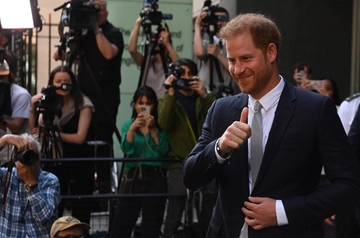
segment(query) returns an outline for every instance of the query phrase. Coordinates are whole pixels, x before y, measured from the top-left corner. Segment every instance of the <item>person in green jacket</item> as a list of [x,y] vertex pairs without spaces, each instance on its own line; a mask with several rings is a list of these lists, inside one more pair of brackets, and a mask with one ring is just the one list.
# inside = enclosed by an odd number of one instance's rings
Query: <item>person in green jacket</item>
[[[157,111],[158,101],[155,91],[150,87],[144,86],[137,89],[132,100],[133,109],[132,118],[124,123],[122,127],[122,139],[120,147],[124,153],[130,158],[144,158],[145,160],[141,162],[126,162],[125,171],[127,179],[133,179],[131,190],[119,192],[136,194],[137,193],[167,194],[167,162],[155,161],[146,161],[146,158],[160,158],[166,156],[169,148],[166,132],[160,128],[157,122]],[[138,197],[120,198],[118,204],[112,224],[109,237],[130,237],[135,225],[141,210],[142,218],[141,231],[143,237],[156,238],[160,237],[160,230],[163,220],[165,207],[166,197],[153,197]]]
[[[207,92],[201,79],[195,75],[199,72],[196,65],[191,59],[180,59],[173,63],[171,70],[174,72],[164,81],[164,87],[168,89],[164,96],[159,100],[158,111],[158,122],[161,128],[166,130],[170,146],[169,157],[175,157],[176,161],[168,163],[168,190],[169,194],[187,194],[187,190],[182,182],[181,175],[181,169],[183,161],[195,145],[199,136],[209,108],[215,99],[215,95]],[[167,238],[171,237],[176,233],[181,221],[183,211],[185,207],[186,197],[176,196],[168,198],[167,214],[164,227],[163,238]]]

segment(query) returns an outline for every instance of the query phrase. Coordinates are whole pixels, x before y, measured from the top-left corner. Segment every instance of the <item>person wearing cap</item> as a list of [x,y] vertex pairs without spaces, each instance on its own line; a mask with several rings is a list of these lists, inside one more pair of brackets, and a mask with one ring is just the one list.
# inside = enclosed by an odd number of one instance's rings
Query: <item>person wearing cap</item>
[[[10,68],[7,61],[4,58],[3,62],[0,62],[0,83],[1,89],[5,90],[10,96],[10,102],[6,105],[12,109],[8,111],[3,111],[5,105],[0,105],[1,110],[0,111],[0,138],[6,134],[16,134],[18,135],[29,132],[29,122],[31,96],[29,92],[24,88],[16,84],[14,75],[10,72]],[[8,145],[0,151],[0,165],[2,166],[10,160],[11,149]]]
[[56,176],[48,172],[44,171],[40,168],[40,158],[39,153],[40,149],[40,145],[34,136],[27,134],[18,135],[8,134],[0,138],[0,150],[6,144],[15,146],[14,151],[14,160],[8,168],[0,168],[0,202],[2,206],[0,210],[0,237],[23,238],[48,238],[51,226],[57,217],[57,208],[60,201],[60,183]]
[[91,228],[87,223],[81,222],[76,218],[71,216],[65,216],[58,218],[53,224],[50,233],[50,238],[84,238],[91,237],[87,234]]

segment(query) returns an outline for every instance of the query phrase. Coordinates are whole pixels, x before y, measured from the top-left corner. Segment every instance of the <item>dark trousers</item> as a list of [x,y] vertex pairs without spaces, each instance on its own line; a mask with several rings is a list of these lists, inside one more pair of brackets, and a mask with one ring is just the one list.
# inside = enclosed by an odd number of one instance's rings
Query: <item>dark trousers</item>
[[[91,123],[88,131],[87,140],[90,141],[102,141],[106,143],[105,145],[93,145],[94,152],[94,156],[98,158],[106,158],[113,157],[113,143],[114,125],[112,124],[116,119],[116,114],[109,118],[108,117],[106,111],[104,111],[103,106],[101,102],[97,97],[90,97],[91,100],[95,107],[95,112],[93,115]],[[98,160],[100,161],[96,161],[95,166],[97,174],[97,184],[98,190],[100,194],[107,193],[111,193],[111,170],[112,162]],[[117,106],[115,111],[113,110],[114,113],[117,112]]]
[[165,223],[163,238],[172,238],[176,233],[181,222],[183,212],[184,212],[186,201],[186,197],[187,191],[182,181],[181,174],[181,169],[179,168],[177,169],[170,169],[168,172],[168,190],[169,194],[184,194],[184,197],[168,197],[168,203],[167,212]]
[[210,183],[201,188],[200,189],[200,190],[202,194],[202,200],[197,203],[197,204],[201,204],[201,207],[197,207],[197,208],[199,212],[200,232],[199,237],[206,237],[207,231],[209,226],[213,211],[214,206],[217,198],[218,190],[217,183],[215,179]]
[[337,231],[336,232],[338,238],[356,238],[360,237],[360,229],[359,222],[355,215],[356,214],[356,210],[355,205],[354,207],[337,213],[336,218]]
[[[94,162],[74,162],[68,165],[72,166],[67,169],[71,171],[71,178],[69,182],[69,189],[71,195],[89,195],[93,194],[94,188]],[[72,202],[72,215],[81,221],[90,224],[91,212],[93,201],[92,199],[73,199]]]
[[[112,224],[109,237],[112,238],[130,238],[130,237],[141,211],[142,220],[141,225],[141,233],[143,238],[158,238],[160,235],[160,231],[163,220],[165,207],[166,197],[131,197],[129,198],[119,198],[117,207]],[[167,185],[166,172],[157,167],[148,168],[152,166],[142,166],[143,179],[139,179],[136,175],[132,187],[132,194],[147,193],[167,193]],[[128,177],[132,177],[133,175],[129,173]]]

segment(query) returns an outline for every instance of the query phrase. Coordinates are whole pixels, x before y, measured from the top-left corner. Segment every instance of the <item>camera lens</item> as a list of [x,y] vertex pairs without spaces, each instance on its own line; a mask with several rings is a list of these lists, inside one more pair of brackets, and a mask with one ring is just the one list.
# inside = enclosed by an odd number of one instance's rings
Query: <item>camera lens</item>
[[36,163],[39,159],[39,155],[35,152],[32,150],[26,150],[22,152],[16,154],[15,159],[15,161],[19,161],[24,164],[28,166],[32,166],[32,165],[36,164]]

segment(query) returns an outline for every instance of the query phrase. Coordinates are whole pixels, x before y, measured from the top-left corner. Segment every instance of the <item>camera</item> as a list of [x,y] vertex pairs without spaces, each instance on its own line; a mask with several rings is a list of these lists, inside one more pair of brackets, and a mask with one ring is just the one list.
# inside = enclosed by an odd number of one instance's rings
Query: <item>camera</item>
[[182,75],[185,71],[186,70],[174,64],[170,64],[168,68],[169,68],[169,73],[168,75],[172,74],[176,77],[175,78],[171,86],[167,85],[164,85],[165,89],[170,89],[168,88],[172,87],[175,89],[191,90],[190,89],[190,82],[195,81],[197,80],[193,79],[187,79],[181,78]]
[[12,160],[14,162],[18,161],[25,165],[30,166],[34,165],[35,164],[39,161],[39,155],[35,152],[32,150],[27,150],[20,152],[18,152],[17,147],[14,147],[14,152]]
[[[156,9],[160,8],[159,7],[157,3],[158,0],[145,0],[145,4],[143,8],[140,13],[140,17],[143,19],[142,24],[143,28],[143,32],[146,36],[147,40],[154,42],[157,42],[159,38],[159,33],[163,30],[162,21],[165,20],[171,20],[172,18],[172,14],[164,14]],[[154,32],[152,32],[152,27],[153,25],[157,25],[157,30]]]
[[211,0],[205,0],[204,3],[202,10],[206,12],[207,12],[207,14],[205,18],[203,18],[202,22],[203,22],[207,31],[210,31],[209,27],[210,26],[214,27],[213,28],[211,31],[212,31],[215,33],[216,33],[221,29],[218,29],[218,25],[217,27],[219,21],[229,21],[228,16],[219,16],[215,15],[216,10],[217,6],[211,5]]
[[[63,27],[68,26],[71,30],[76,31],[80,31],[84,29],[93,29],[96,23],[96,15],[99,10],[100,12],[100,6],[96,3],[90,1],[86,2],[79,0],[73,0],[66,3],[59,8],[63,7],[63,11],[61,17],[61,23]],[[55,11],[58,9],[54,9]]]
[[56,87],[52,85],[50,85],[46,88],[42,88],[41,92],[43,96],[36,104],[39,113],[43,113],[43,118],[45,126],[46,125],[52,125],[54,120],[55,116],[63,106],[63,96],[56,94],[56,90],[62,89],[63,90],[70,91],[71,89],[71,85],[69,84],[63,84],[59,87]]
[[145,5],[143,9],[142,9],[140,13],[140,17],[142,17],[146,25],[146,23],[150,22],[151,25],[157,25],[161,24],[162,20],[171,20],[173,16],[171,15],[173,14],[164,14],[161,12],[157,10],[159,6],[157,5],[158,0],[145,0]]
[[304,65],[299,65],[297,68],[298,72],[306,70],[304,68]]

